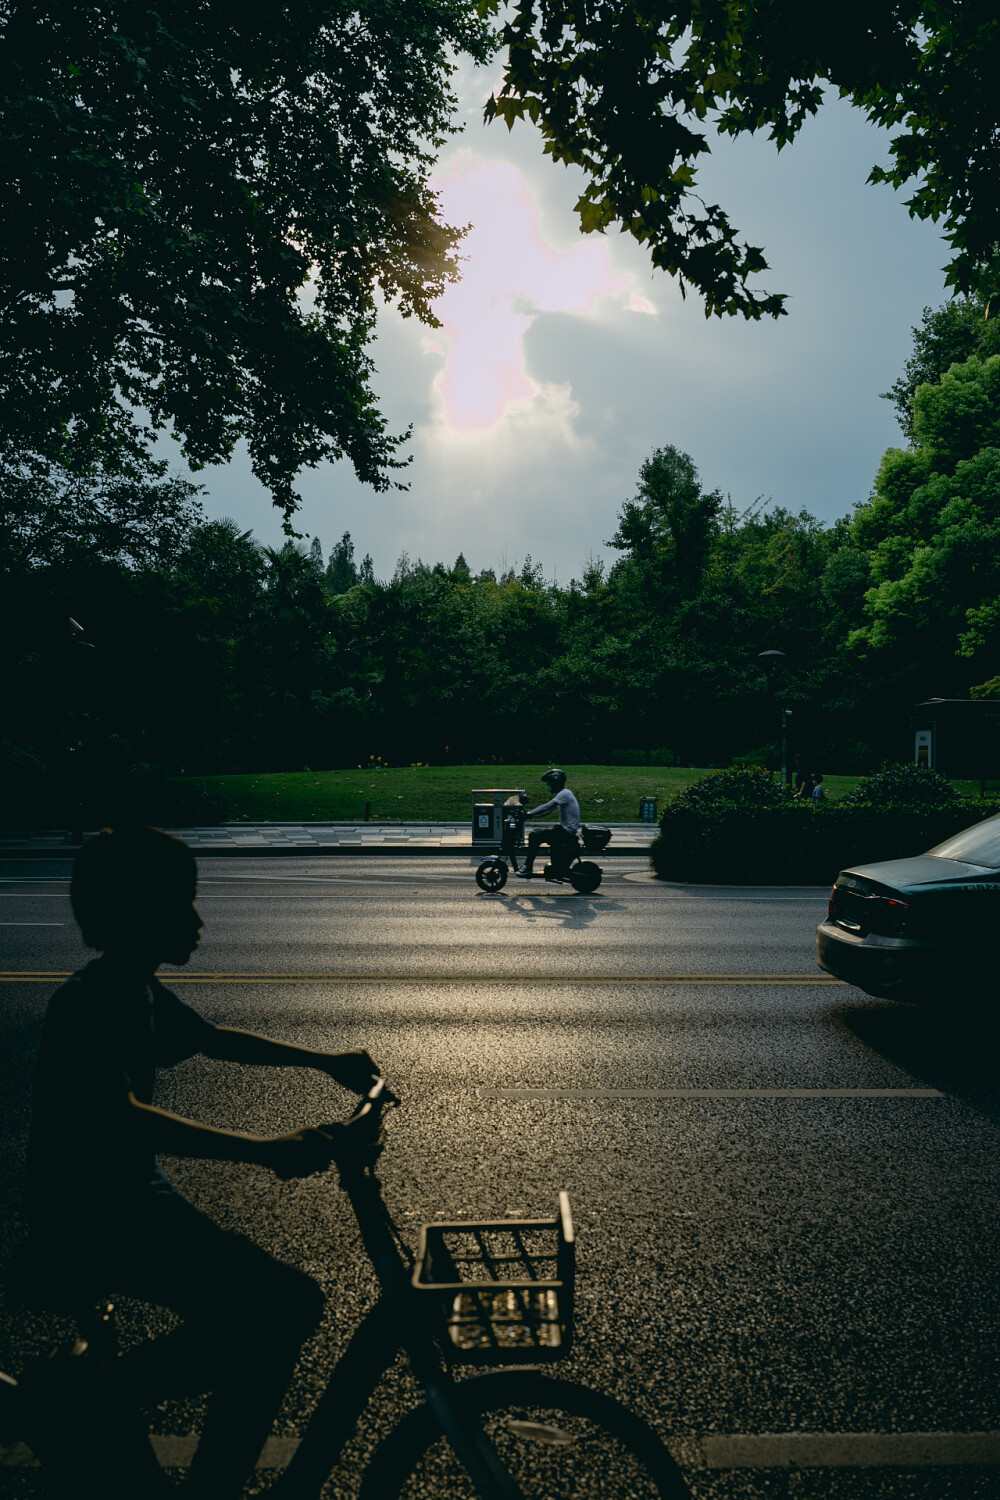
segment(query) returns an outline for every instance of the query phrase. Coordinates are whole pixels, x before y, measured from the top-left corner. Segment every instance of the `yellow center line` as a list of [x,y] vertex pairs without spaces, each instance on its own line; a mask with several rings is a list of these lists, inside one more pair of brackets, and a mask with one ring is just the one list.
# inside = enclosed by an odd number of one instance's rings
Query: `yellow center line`
[[[481,984],[591,986],[609,985],[638,986],[678,985],[781,985],[832,987],[844,985],[844,981],[817,975],[673,974],[589,975],[503,973],[499,974],[372,974],[298,973],[278,974],[232,972],[200,973],[182,974],[165,973],[160,977],[170,986],[185,984],[316,984],[339,985]],[[71,978],[70,971],[0,971],[0,983],[48,983]]]

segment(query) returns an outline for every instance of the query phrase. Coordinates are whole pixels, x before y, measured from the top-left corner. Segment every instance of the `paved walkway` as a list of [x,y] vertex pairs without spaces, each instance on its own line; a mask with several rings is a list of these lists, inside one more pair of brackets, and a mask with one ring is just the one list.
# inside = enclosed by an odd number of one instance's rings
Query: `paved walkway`
[[[397,854],[491,851],[497,846],[472,842],[469,823],[263,823],[246,822],[207,827],[178,827],[169,830],[185,840],[199,856],[365,853]],[[0,854],[66,856],[76,849],[65,830],[41,830],[0,835]],[[657,824],[610,824],[613,838],[602,856],[645,854],[658,832]]]

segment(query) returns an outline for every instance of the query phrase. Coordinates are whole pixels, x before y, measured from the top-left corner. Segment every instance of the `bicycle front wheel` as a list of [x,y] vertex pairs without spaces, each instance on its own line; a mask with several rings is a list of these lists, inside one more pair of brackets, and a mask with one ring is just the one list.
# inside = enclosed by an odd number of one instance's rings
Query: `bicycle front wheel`
[[[469,1422],[478,1422],[523,1495],[536,1500],[656,1500],[691,1500],[682,1473],[658,1436],[646,1423],[608,1395],[536,1372],[511,1370],[459,1381],[457,1402]],[[482,1500],[450,1446],[430,1408],[423,1404],[408,1414],[378,1448],[361,1489],[361,1500]]]

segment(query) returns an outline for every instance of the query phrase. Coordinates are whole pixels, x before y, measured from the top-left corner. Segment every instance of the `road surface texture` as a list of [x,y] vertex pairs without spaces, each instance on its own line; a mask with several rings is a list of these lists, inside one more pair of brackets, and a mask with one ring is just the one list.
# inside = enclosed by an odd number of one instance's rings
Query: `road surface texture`
[[[933,1012],[872,1000],[817,971],[813,935],[827,898],[823,890],[664,886],[649,879],[643,859],[609,862],[603,887],[590,898],[536,880],[488,897],[477,890],[468,854],[429,859],[204,860],[199,903],[207,928],[190,966],[162,977],[213,1020],[324,1048],[368,1046],[405,1102],[392,1116],[382,1175],[388,1202],[411,1242],[425,1219],[554,1214],[558,1188],[568,1189],[578,1226],[578,1342],[558,1372],[614,1394],[646,1417],[670,1444],[698,1500],[755,1500],[759,1497],[919,1500],[1000,1496],[1000,1354],[998,1350],[998,1069],[994,1031],[947,994]],[[282,1183],[260,1168],[167,1161],[173,1179],[202,1207],[320,1279],[328,1294],[328,1319],[306,1354],[250,1495],[266,1493],[375,1287],[332,1176]],[[34,1053],[46,1000],[60,976],[85,961],[68,905],[67,863],[0,862],[3,1256],[22,1233],[19,1198]],[[351,1099],[319,1074],[243,1069],[196,1058],[163,1075],[158,1103],[221,1126],[268,1132],[347,1115]],[[415,1396],[401,1362],[387,1377],[349,1454],[331,1476],[325,1497],[354,1497],[363,1454]],[[68,1333],[67,1325],[6,1306],[0,1328],[0,1367],[12,1370]],[[201,1412],[194,1401],[166,1403],[149,1417],[163,1458],[181,1481]],[[24,1448],[0,1452],[0,1500],[40,1500],[47,1490]],[[134,1304],[123,1313],[127,1338],[170,1326],[165,1314]]]

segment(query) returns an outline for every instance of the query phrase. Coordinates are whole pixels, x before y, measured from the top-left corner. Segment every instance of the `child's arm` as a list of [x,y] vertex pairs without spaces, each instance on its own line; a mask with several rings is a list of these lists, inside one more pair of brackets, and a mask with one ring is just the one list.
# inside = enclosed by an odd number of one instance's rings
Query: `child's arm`
[[205,1054],[224,1060],[250,1065],[311,1067],[324,1072],[348,1089],[360,1094],[366,1093],[379,1070],[367,1052],[362,1049],[339,1053],[313,1050],[234,1028],[215,1027],[211,1041],[205,1045]]
[[218,1129],[142,1102],[130,1090],[128,1103],[140,1114],[155,1152],[182,1157],[254,1163],[268,1167],[283,1177],[306,1175],[324,1168],[331,1162],[330,1142],[324,1134],[312,1127],[306,1127],[278,1136],[260,1136]]

